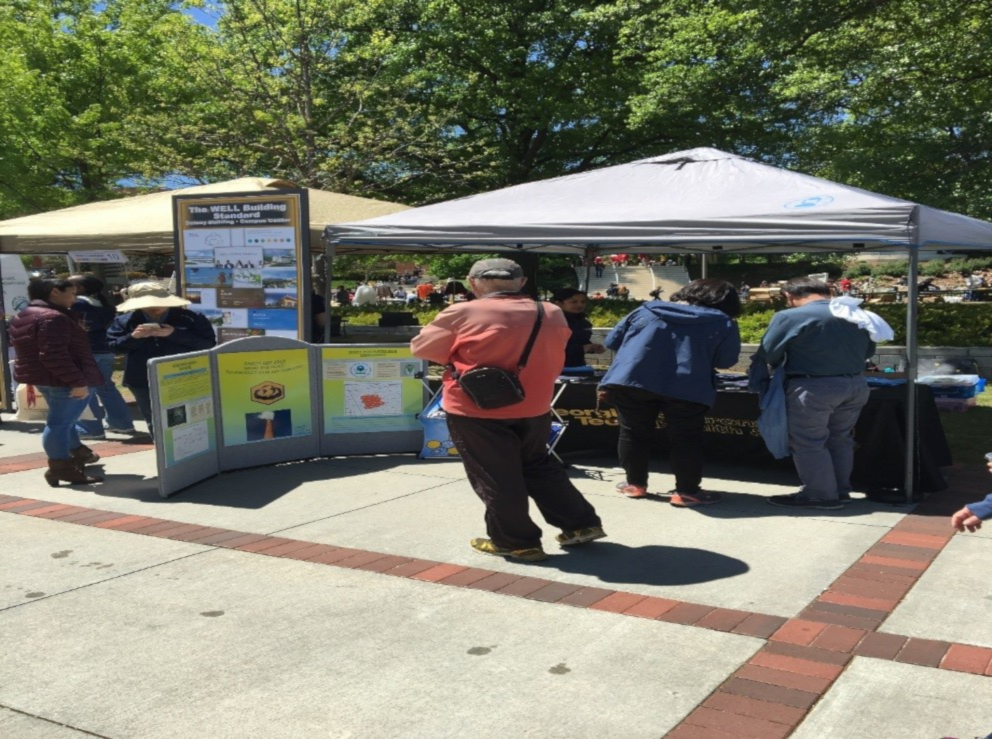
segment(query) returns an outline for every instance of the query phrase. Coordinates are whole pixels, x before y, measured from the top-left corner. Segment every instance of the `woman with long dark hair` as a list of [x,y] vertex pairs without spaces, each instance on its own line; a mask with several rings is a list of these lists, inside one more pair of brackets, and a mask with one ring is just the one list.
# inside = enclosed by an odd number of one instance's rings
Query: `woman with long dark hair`
[[687,507],[717,503],[720,496],[702,491],[702,444],[705,415],[716,399],[715,369],[731,367],[738,361],[741,344],[735,317],[741,312],[740,296],[732,285],[724,280],[704,279],[691,282],[672,296],[672,302],[653,300],[639,307],[622,320],[605,339],[606,347],[616,352],[615,359],[600,383],[601,393],[616,406],[620,424],[619,457],[627,478],[616,487],[626,497],[639,498],[646,496],[650,456],[659,413],[663,413],[670,444],[670,463],[677,483],[670,500],[672,506]]
[[55,488],[62,480],[72,484],[99,482],[102,478],[86,475],[84,465],[96,463],[100,457],[81,443],[74,426],[86,407],[93,387],[98,386],[103,379],[94,360],[84,331],[70,315],[69,310],[75,300],[75,287],[67,280],[41,278],[32,280],[28,287],[29,305],[17,314],[11,323],[9,335],[16,352],[13,378],[20,383],[34,385],[47,401],[48,409],[42,443],[48,462],[45,480]]
[[[106,431],[133,436],[136,432],[129,407],[113,381],[113,372],[115,355],[108,345],[107,331],[116,316],[116,310],[104,292],[104,282],[92,275],[74,275],[68,279],[76,289],[76,299],[70,311],[86,331],[92,352],[104,382],[95,388],[89,402],[89,407],[95,420],[80,420],[76,426],[81,439],[104,439]],[[106,418],[107,430],[103,429]]]
[[606,351],[605,346],[592,342],[592,325],[585,314],[588,297],[586,292],[572,288],[564,288],[555,291],[552,296],[552,303],[562,309],[569,327],[573,331],[566,347],[565,368],[583,366],[587,364],[585,358],[585,354],[599,354]]

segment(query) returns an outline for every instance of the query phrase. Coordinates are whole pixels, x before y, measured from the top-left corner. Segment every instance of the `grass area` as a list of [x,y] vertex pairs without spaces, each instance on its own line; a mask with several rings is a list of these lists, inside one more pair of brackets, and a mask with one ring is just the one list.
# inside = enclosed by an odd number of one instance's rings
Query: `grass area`
[[977,395],[978,405],[964,413],[941,413],[940,417],[952,452],[952,457],[955,463],[972,464],[985,464],[984,454],[992,451],[992,390]]

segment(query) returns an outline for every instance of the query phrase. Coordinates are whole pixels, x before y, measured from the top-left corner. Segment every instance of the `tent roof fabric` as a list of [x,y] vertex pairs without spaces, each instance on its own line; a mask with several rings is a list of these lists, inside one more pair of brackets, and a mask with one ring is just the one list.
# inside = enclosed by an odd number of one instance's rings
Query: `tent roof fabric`
[[386,250],[460,250],[574,252],[592,247],[602,251],[635,250],[647,252],[770,252],[872,250],[922,246],[957,248],[992,248],[992,224],[757,162],[714,149],[699,148],[595,170],[521,185],[359,222],[333,225],[326,230],[339,253],[376,246]]
[[[106,201],[102,201],[0,222],[0,252],[46,253],[93,249],[112,249],[169,252],[173,251],[173,195],[188,195],[259,192],[298,188],[293,182],[261,178],[243,178],[233,180]],[[313,189],[308,189],[312,246],[316,246],[325,227],[335,223],[371,218],[406,210],[409,206]]]

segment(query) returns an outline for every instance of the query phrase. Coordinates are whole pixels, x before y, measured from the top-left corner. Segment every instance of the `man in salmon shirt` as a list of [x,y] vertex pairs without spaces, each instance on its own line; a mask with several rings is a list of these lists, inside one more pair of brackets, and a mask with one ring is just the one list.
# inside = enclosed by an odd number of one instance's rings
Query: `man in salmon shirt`
[[521,267],[508,259],[486,259],[475,263],[468,274],[469,286],[478,300],[456,304],[446,309],[410,343],[414,356],[447,366],[443,379],[443,404],[451,437],[464,463],[470,484],[486,506],[485,519],[489,538],[474,538],[469,545],[479,553],[525,561],[540,561],[547,557],[541,545],[541,529],[530,519],[528,498],[533,498],[547,522],[563,531],[555,538],[561,546],[583,544],[606,536],[595,510],[571,482],[562,466],[547,451],[551,427],[550,408],[555,381],[564,365],[565,348],[571,333],[561,309],[549,303],[541,303],[544,317],[525,368],[518,375],[526,397],[520,403],[484,411],[474,404],[452,376],[451,365],[460,373],[476,367],[497,367],[514,373],[537,319],[536,303],[521,291],[525,281]]

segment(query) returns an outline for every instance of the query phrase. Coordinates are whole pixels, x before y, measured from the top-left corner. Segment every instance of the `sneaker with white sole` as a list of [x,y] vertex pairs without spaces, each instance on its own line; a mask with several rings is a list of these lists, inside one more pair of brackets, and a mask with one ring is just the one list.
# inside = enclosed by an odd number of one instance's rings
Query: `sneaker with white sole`
[[722,496],[716,493],[710,493],[700,491],[693,493],[685,493],[675,492],[671,493],[670,504],[676,507],[693,507],[716,504],[722,501]]
[[606,537],[607,535],[602,527],[598,526],[579,529],[572,531],[563,530],[561,534],[556,537],[556,541],[563,547],[583,544]]
[[646,497],[647,493],[646,486],[639,486],[630,484],[625,481],[616,484],[616,488],[620,493],[630,498],[641,498]]
[[518,549],[501,548],[494,544],[490,539],[480,538],[475,538],[470,541],[470,545],[477,553],[513,559],[528,562],[544,561],[548,556],[541,547]]

